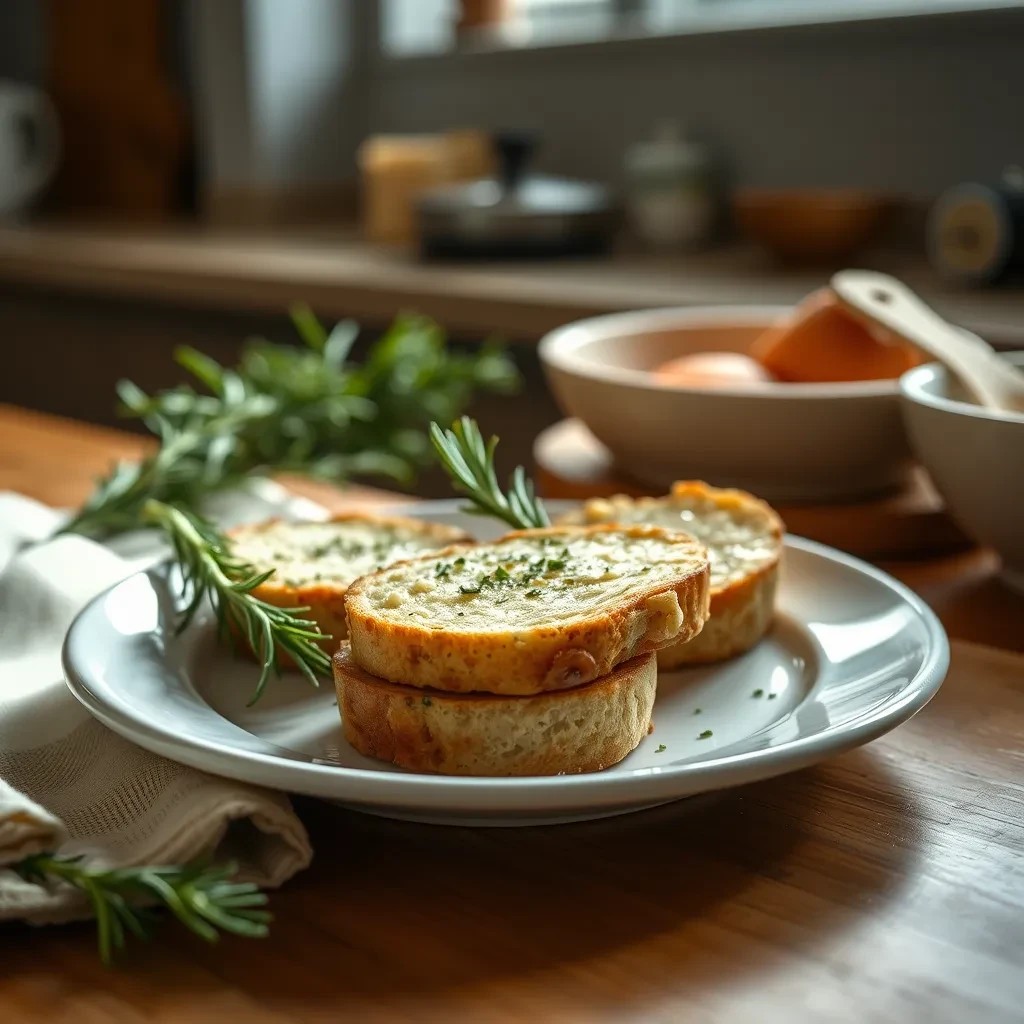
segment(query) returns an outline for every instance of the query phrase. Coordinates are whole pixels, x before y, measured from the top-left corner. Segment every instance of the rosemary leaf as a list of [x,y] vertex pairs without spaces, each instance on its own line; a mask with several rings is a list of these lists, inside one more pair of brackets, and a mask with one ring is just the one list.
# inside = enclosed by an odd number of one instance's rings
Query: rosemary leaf
[[493,436],[485,443],[477,423],[467,416],[453,422],[451,429],[444,430],[434,421],[430,427],[430,438],[436,452],[455,489],[470,500],[469,512],[498,518],[514,528],[526,529],[551,525],[543,503],[536,496],[533,484],[527,478],[523,466],[516,467],[510,482],[508,496],[502,491],[497,479],[494,458],[498,438]]
[[288,655],[313,686],[319,686],[318,676],[330,673],[330,659],[317,642],[326,638],[313,621],[302,617],[306,607],[281,608],[254,597],[253,591],[273,574],[273,570],[261,573],[232,554],[228,540],[208,523],[194,514],[151,499],[143,507],[142,522],[161,530],[172,545],[182,576],[182,591],[187,603],[179,618],[178,631],[187,628],[205,599],[210,599],[223,635],[242,635],[257,657],[262,669],[249,705],[261,698],[272,671],[278,670],[282,654]]
[[216,941],[221,931],[252,938],[266,937],[272,917],[264,908],[268,899],[255,885],[230,881],[238,870],[234,862],[214,867],[200,862],[182,866],[151,866],[121,869],[103,869],[87,866],[80,857],[59,857],[51,853],[39,853],[13,864],[13,870],[27,881],[40,885],[62,882],[78,889],[88,898],[96,919],[100,957],[109,966],[117,952],[125,946],[126,931],[139,938],[147,938],[156,919],[152,905],[161,906],[169,910],[187,928],[206,941]]

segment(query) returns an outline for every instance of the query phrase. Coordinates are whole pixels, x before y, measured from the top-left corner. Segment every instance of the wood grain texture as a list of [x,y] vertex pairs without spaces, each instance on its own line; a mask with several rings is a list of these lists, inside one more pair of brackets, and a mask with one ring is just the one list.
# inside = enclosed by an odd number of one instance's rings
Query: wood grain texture
[[[92,925],[0,928],[0,1020],[7,1022],[220,1022],[559,1021],[756,1022],[833,1021],[1018,1021],[1024,1000],[1024,753],[1024,658],[958,641],[949,678],[934,701],[910,722],[869,746],[793,775],[619,819],[550,828],[495,830],[429,827],[374,819],[307,799],[297,802],[318,850],[314,866],[272,898],[276,919],[271,938],[260,943],[231,939],[209,948],[170,926],[149,945],[133,947],[116,970],[106,971],[96,961]],[[0,408],[0,486],[71,500],[74,483],[48,477],[77,474],[76,463],[130,453],[135,440]],[[913,568],[909,574],[941,609],[963,580],[974,605],[991,569],[962,556]],[[1005,623],[1024,630],[1024,603],[998,590],[984,598]],[[978,625],[958,612],[946,621],[954,635]],[[11,437],[36,448],[11,459]]]

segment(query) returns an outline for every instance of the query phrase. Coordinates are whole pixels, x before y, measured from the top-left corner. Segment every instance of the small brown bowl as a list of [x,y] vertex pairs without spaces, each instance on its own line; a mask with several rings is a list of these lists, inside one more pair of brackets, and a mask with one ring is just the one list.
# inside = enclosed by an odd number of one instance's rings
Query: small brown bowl
[[788,263],[815,264],[846,261],[876,237],[890,204],[887,199],[877,194],[856,190],[774,190],[746,189],[738,192],[733,204],[735,221],[742,234],[757,242],[781,260]]

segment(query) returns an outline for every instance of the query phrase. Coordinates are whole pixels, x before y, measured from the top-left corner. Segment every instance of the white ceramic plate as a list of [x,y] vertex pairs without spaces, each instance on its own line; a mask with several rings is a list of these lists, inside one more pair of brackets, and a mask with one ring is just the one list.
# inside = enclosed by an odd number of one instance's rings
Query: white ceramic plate
[[[723,665],[661,673],[652,732],[622,763],[596,774],[514,779],[457,778],[411,773],[358,755],[342,738],[333,686],[315,690],[294,674],[272,683],[256,707],[245,707],[255,681],[255,666],[218,648],[209,615],[178,637],[172,629],[178,600],[168,568],[159,567],[133,575],[87,605],[69,631],[64,650],[65,673],[72,692],[101,722],[147,749],[210,772],[290,792],[319,796],[369,812],[401,818],[464,824],[506,825],[582,819],[630,811],[795,770],[876,738],[917,712],[936,693],[948,666],[948,642],[935,616],[911,591],[873,567],[826,547],[802,539],[787,538],[774,632],[749,653]],[[459,513],[455,501],[414,505],[411,513],[461,527],[483,537],[502,532],[490,522]]]

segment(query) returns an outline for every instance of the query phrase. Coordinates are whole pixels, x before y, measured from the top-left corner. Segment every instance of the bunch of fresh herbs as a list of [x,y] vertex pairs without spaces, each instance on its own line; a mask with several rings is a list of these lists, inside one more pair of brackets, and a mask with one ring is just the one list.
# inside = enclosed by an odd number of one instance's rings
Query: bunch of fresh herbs
[[118,464],[62,530],[100,538],[139,526],[146,501],[155,500],[195,513],[211,492],[236,485],[253,476],[290,471],[338,483],[354,475],[378,475],[409,484],[430,459],[430,444],[424,432],[432,420],[449,421],[460,414],[476,391],[511,392],[519,385],[516,369],[504,351],[488,343],[470,354],[450,351],[440,327],[425,317],[402,315],[357,364],[348,358],[357,335],[356,325],[344,320],[328,332],[308,308],[300,305],[291,311],[301,345],[288,346],[257,339],[246,345],[237,367],[226,367],[194,349],[183,346],[175,356],[193,382],[150,395],[127,380],[117,386],[125,415],[140,419],[160,442],[157,452],[140,462]]

